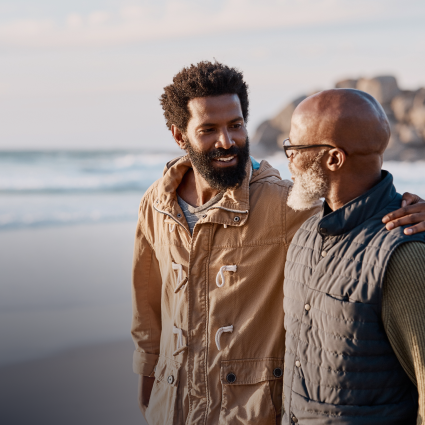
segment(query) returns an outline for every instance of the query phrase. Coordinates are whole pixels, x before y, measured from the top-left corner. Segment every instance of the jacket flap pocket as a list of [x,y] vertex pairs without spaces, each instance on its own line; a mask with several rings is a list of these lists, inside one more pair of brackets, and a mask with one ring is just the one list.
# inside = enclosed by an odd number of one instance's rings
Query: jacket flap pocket
[[224,361],[221,362],[221,383],[224,385],[244,385],[260,383],[260,382],[273,380],[282,379],[284,366],[284,359],[272,358],[266,358],[262,359],[248,359]]
[[157,364],[155,370],[155,378],[160,381],[168,384],[174,386],[178,386],[179,376],[179,371],[180,367],[178,363],[174,361],[161,356],[160,356]]

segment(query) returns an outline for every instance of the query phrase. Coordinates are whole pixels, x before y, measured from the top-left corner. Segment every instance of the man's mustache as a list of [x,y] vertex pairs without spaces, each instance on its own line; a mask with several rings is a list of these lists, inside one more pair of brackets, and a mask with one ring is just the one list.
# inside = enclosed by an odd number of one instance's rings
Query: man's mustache
[[205,154],[208,159],[211,160],[230,155],[239,155],[240,153],[240,149],[235,146],[233,146],[228,149],[220,148],[215,149]]

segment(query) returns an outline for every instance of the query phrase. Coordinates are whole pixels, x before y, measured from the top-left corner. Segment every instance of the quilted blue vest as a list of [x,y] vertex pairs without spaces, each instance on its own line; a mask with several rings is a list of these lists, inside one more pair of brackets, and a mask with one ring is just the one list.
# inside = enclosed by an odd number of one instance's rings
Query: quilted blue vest
[[390,256],[399,244],[415,241],[425,242],[424,235],[404,236],[402,227],[388,232],[382,222],[383,215],[400,207],[402,196],[396,193],[391,174],[383,170],[381,182],[367,192],[336,211],[325,214],[326,208],[305,222],[296,234],[289,248],[285,270],[284,299],[286,342],[284,381],[285,411],[282,424],[316,425],[327,424],[373,425],[416,424],[418,392],[400,365],[386,335],[381,318],[382,285]]

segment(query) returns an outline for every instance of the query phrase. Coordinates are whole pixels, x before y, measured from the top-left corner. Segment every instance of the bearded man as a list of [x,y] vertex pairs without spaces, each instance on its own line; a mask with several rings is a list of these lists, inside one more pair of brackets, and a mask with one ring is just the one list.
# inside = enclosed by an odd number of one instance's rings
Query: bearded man
[[136,348],[134,355],[134,371],[140,375],[139,404],[149,424],[264,424],[279,423],[281,416],[284,354],[282,291],[286,251],[293,236],[303,222],[319,210],[318,203],[301,212],[296,212],[286,204],[291,182],[281,180],[278,172],[265,161],[258,163],[250,157],[246,123],[248,116],[248,100],[247,87],[241,72],[218,63],[202,62],[184,69],[175,76],[171,85],[165,87],[161,100],[167,124],[177,144],[188,154],[170,162],[164,170],[164,175],[146,193],[141,201],[136,235],[133,268],[133,316],[132,333]]
[[287,203],[294,209],[301,211],[311,208],[319,198],[325,198],[322,210],[303,224],[293,239],[288,252],[285,271],[284,298],[286,341],[284,388],[285,395],[283,424],[312,424],[365,425],[420,424],[425,418],[425,317],[422,310],[425,303],[425,239],[422,234],[407,236],[411,231],[401,227],[389,233],[382,222],[382,216],[398,207],[402,198],[395,190],[391,174],[382,170],[383,154],[390,138],[390,127],[383,109],[373,97],[361,91],[349,89],[336,89],[322,92],[308,98],[299,105],[293,114],[289,139],[284,146],[290,161],[289,166],[295,182]]

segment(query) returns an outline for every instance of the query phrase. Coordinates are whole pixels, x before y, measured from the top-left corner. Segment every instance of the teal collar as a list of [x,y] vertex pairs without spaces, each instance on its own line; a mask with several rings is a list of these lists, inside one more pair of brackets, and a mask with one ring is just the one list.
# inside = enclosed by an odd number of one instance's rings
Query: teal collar
[[250,157],[252,165],[252,168],[254,171],[259,169],[260,167],[260,163],[255,160],[251,155]]

